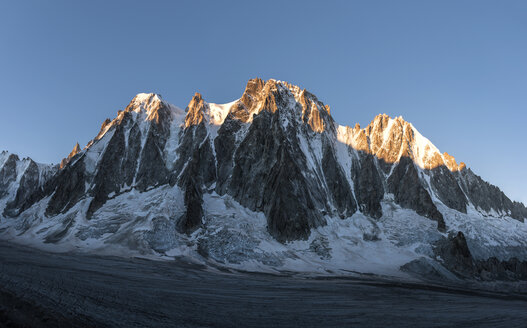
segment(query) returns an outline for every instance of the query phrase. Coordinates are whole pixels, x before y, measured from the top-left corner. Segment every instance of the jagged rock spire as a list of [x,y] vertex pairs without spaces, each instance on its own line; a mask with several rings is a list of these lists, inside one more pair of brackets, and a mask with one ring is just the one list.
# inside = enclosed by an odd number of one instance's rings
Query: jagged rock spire
[[204,119],[204,114],[203,112],[206,105],[201,94],[196,92],[186,108],[185,127],[187,127],[195,125],[199,125]]
[[241,98],[242,103],[249,109],[253,108],[260,100],[260,94],[264,87],[265,83],[261,78],[256,78],[248,81],[244,92]]
[[78,142],[77,142],[73,149],[67,157],[67,158],[62,159],[61,163],[60,164],[60,169],[63,169],[71,160],[71,159],[81,151],[81,149]]

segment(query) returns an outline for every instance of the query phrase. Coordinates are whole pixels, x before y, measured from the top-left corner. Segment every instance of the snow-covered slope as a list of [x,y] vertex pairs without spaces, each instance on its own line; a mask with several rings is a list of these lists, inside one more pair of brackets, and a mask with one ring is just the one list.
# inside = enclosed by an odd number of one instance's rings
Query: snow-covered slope
[[83,149],[76,147],[59,168],[37,165],[30,188],[20,188],[25,163],[3,152],[0,158],[0,203],[2,210],[0,229],[1,237],[57,251],[81,251],[117,254],[140,254],[157,258],[181,256],[246,270],[269,271],[280,270],[348,274],[358,272],[403,276],[427,274],[446,279],[464,276],[503,278],[502,270],[510,278],[522,277],[527,245],[527,210],[522,204],[510,201],[499,189],[487,183],[446,153],[442,153],[410,124],[402,119],[379,115],[365,128],[340,126],[331,118],[330,109],[309,92],[286,82],[255,79],[249,81],[241,98],[224,105],[206,102],[199,93],[194,96],[185,110],[169,104],[154,94],[138,94],[115,119],[105,121],[96,137]]

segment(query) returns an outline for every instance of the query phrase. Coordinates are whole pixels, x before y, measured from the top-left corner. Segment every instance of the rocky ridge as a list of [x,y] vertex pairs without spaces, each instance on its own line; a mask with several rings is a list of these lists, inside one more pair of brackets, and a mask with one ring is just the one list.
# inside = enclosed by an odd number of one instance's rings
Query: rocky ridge
[[81,151],[80,144],[79,146],[78,141],[75,146],[68,156],[66,158],[62,159],[60,164],[59,167],[61,169],[65,167],[71,160],[73,157]]
[[304,89],[282,81],[254,79],[249,81],[241,98],[231,103],[222,105],[207,102],[196,92],[185,110],[169,104],[155,94],[139,94],[113,120],[107,119],[94,139],[82,151],[78,144],[59,167],[44,166],[27,159],[20,161],[15,155],[2,153],[0,164],[0,197],[4,216],[10,220],[26,220],[32,209],[43,208],[47,218],[74,215],[65,222],[64,237],[74,224],[84,220],[98,221],[107,203],[120,197],[171,187],[184,204],[184,211],[165,214],[172,230],[190,235],[200,228],[206,229],[205,195],[228,197],[247,210],[264,215],[267,232],[281,243],[309,239],[313,230],[326,226],[331,219],[347,220],[359,214],[376,221],[386,216],[386,204],[413,211],[420,216],[436,222],[439,233],[450,230],[445,216],[472,213],[499,218],[512,218],[523,222],[527,215],[527,210],[522,203],[513,202],[496,187],[489,184],[447,153],[442,153],[402,117],[392,118],[384,114],[376,116],[366,128],[340,126],[331,117],[330,108]]

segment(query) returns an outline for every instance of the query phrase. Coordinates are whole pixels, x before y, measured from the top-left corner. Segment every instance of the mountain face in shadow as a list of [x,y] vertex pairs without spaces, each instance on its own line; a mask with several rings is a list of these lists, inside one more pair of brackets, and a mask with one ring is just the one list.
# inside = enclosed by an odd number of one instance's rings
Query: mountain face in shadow
[[[222,105],[207,102],[197,92],[185,110],[170,105],[155,94],[139,94],[113,120],[107,119],[94,139],[82,151],[78,145],[59,166],[37,164],[29,159],[20,161],[16,155],[3,152],[0,159],[0,206],[5,220],[25,222],[21,234],[37,221],[27,217],[40,215],[38,222],[60,218],[63,227],[56,241],[68,236],[78,238],[83,234],[74,231],[79,224],[93,228],[89,223],[107,220],[100,214],[119,199],[134,199],[155,190],[172,187],[172,197],[180,200],[180,208],[168,209],[158,216],[167,222],[163,227],[171,235],[181,233],[190,235],[198,229],[206,229],[207,201],[203,198],[208,195],[231,199],[249,212],[264,214],[266,231],[276,240],[283,243],[298,240],[309,240],[313,230],[327,226],[332,219],[351,220],[354,215],[362,215],[374,221],[386,217],[386,208],[391,206],[412,211],[419,216],[435,222],[439,233],[457,228],[448,226],[445,216],[454,213],[510,218],[523,222],[527,216],[527,210],[523,204],[512,201],[496,187],[486,182],[447,153],[442,153],[410,124],[402,119],[378,114],[366,128],[340,126],[331,117],[330,108],[306,90],[282,81],[254,79],[249,81],[241,98],[231,103]],[[117,231],[134,220],[131,213],[129,218],[120,217],[111,223]],[[155,209],[142,209],[147,213],[153,213]],[[154,216],[147,222],[158,222]]]

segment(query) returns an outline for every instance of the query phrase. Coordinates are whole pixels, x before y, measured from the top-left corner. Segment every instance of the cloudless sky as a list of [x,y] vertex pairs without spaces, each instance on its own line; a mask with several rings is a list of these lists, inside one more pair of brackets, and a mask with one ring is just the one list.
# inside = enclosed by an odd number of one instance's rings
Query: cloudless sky
[[56,163],[68,154],[77,141],[83,146],[97,134],[104,118],[113,118],[138,92],[156,92],[169,102],[184,108],[197,90],[210,102],[225,103],[240,97],[248,79],[255,77],[281,79],[306,88],[331,107],[334,118],[340,124],[366,126],[378,113],[386,113],[393,117],[401,115],[439,148],[464,162],[486,180],[497,185],[513,199],[527,202],[527,1],[210,1],[21,1],[0,1],[0,147],[41,162]]

